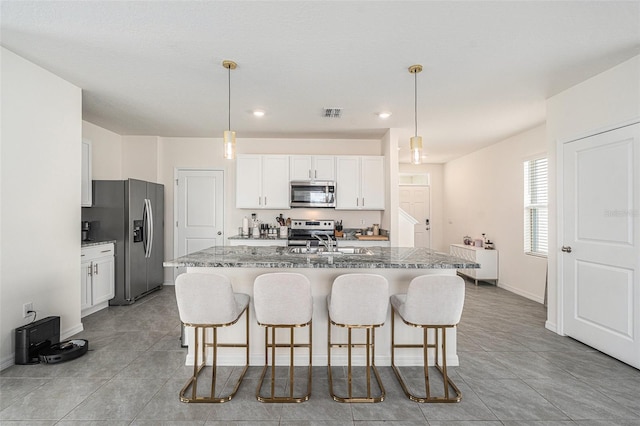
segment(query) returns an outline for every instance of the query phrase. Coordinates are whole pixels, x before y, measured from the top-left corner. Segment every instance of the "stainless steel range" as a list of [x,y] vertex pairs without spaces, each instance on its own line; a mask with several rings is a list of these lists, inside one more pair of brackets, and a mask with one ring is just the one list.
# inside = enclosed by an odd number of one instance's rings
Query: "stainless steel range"
[[307,245],[316,246],[320,244],[320,238],[324,241],[330,240],[335,238],[335,220],[314,220],[294,219],[291,223],[291,228],[288,243],[289,246],[305,246]]

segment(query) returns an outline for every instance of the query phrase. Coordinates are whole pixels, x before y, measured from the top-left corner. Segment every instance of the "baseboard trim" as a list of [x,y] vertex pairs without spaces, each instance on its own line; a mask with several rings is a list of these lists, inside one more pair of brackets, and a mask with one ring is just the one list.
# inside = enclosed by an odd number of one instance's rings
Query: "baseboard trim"
[[107,300],[103,302],[81,311],[81,318],[83,318],[96,312],[100,311],[100,310],[108,308],[109,304]]
[[546,321],[545,324],[545,328],[557,334],[559,334],[557,330],[557,324]]
[[544,297],[540,297],[535,295],[532,293],[507,285],[506,285],[501,282],[499,282],[498,287],[502,288],[515,294],[519,295],[528,299],[536,302],[542,304],[544,303]]
[[15,353],[12,353],[0,361],[0,371],[4,370],[14,365],[15,363]]
[[82,322],[78,323],[80,324],[75,325],[75,326],[62,331],[61,332],[60,336],[60,340],[63,341],[74,335],[79,333],[83,331],[84,329]]

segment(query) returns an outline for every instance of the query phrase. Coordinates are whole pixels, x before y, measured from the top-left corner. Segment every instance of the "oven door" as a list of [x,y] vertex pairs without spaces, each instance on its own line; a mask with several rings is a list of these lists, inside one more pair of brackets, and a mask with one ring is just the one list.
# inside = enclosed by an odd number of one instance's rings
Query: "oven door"
[[292,181],[290,187],[290,207],[310,207],[331,208],[336,206],[335,197],[335,182],[321,182],[317,181],[313,182],[303,181]]

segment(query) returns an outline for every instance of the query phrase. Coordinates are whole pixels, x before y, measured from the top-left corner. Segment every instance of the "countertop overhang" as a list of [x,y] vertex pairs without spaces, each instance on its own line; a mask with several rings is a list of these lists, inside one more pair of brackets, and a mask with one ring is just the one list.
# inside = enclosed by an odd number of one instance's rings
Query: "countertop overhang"
[[343,268],[352,269],[356,268],[369,269],[475,269],[480,268],[479,264],[444,253],[425,248],[385,247],[368,247],[372,254],[363,255],[357,254],[299,254],[289,253],[289,247],[268,246],[264,247],[246,246],[223,246],[209,248],[172,260],[163,262],[164,267],[261,268]]
[[81,243],[81,247],[83,248],[87,247],[100,245],[113,243],[114,245],[116,242],[116,240],[103,240],[97,241],[91,240],[89,241],[82,241]]

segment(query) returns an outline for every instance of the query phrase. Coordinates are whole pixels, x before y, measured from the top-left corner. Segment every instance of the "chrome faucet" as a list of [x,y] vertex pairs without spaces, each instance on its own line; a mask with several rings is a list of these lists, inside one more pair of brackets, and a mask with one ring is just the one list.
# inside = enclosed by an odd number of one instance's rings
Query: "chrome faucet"
[[315,234],[312,235],[319,240],[327,250],[327,251],[331,252],[334,251],[334,241],[332,240],[330,235],[327,235],[327,239],[326,241],[322,239],[319,235]]

